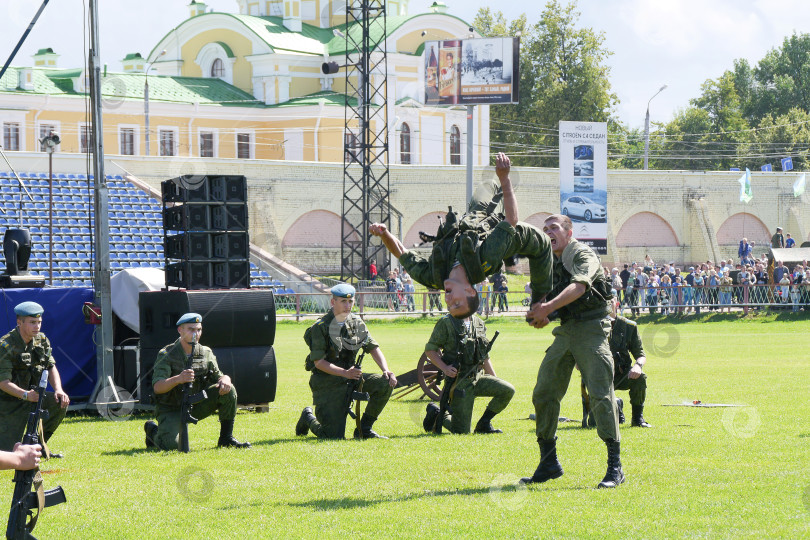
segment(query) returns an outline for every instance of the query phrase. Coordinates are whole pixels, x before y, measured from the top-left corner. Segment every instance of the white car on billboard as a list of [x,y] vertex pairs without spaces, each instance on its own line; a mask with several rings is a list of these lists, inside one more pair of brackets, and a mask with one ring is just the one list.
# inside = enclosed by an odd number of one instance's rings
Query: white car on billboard
[[595,219],[605,219],[606,215],[606,210],[604,206],[600,205],[585,197],[579,196],[571,196],[562,203],[562,214],[568,216],[573,219],[579,218],[589,222]]

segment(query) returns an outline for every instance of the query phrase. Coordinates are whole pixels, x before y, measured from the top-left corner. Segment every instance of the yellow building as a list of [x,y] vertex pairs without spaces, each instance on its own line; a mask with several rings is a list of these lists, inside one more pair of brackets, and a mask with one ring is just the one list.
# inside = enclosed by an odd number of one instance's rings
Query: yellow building
[[[104,153],[110,155],[223,158],[343,162],[345,114],[345,72],[325,76],[320,69],[324,61],[345,62],[345,20],[345,3],[322,0],[238,0],[239,13],[208,12],[204,3],[191,1],[188,18],[175,27],[144,57],[134,52],[122,60],[123,72],[104,72],[102,85],[103,103]],[[387,1],[388,125],[371,125],[378,132],[388,131],[391,163],[434,165],[466,164],[466,109],[462,107],[433,107],[424,105],[424,41],[467,36],[469,24],[447,13],[443,3],[436,2],[429,13],[407,16],[408,0]],[[33,58],[33,67],[11,67],[0,81],[0,120],[3,130],[2,146],[9,151],[40,151],[39,139],[53,131],[60,132],[62,142],[58,152],[86,152],[89,146],[87,74],[83,69],[60,69],[53,49],[41,49]],[[488,106],[476,107],[475,165],[488,164]]]

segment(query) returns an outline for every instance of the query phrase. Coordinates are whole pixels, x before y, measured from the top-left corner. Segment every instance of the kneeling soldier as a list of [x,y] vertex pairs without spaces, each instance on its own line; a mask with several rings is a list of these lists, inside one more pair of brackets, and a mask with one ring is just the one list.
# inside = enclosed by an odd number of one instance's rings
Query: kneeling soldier
[[[647,385],[647,376],[642,370],[646,362],[646,357],[636,323],[621,316],[611,316],[611,323],[612,327],[609,339],[609,344],[614,361],[614,390],[629,390],[630,401],[632,409],[631,426],[646,428],[652,427],[644,418],[643,414]],[[587,392],[584,377],[582,383],[583,407],[583,427],[595,427],[596,423],[587,398]],[[616,398],[619,420],[620,425],[626,421],[623,412],[623,400]]]
[[[49,370],[48,380],[55,392],[47,392],[42,405],[48,412],[47,418],[42,417],[44,441],[49,441],[54,432],[64,418],[69,404],[69,398],[62,388],[61,379],[54,360],[50,343],[44,333],[40,332],[44,308],[36,302],[27,301],[19,304],[14,308],[17,326],[0,339],[0,412],[0,450],[12,451],[16,443],[21,442],[32,406],[39,400],[37,390],[32,390],[40,380],[43,368]],[[51,457],[63,457],[59,454],[51,454]]]
[[[295,429],[297,436],[304,436],[310,431],[319,438],[344,439],[348,401],[348,381],[362,379],[362,391],[369,394],[369,400],[361,419],[361,434],[354,430],[354,438],[384,438],[372,430],[373,425],[389,400],[393,388],[397,383],[395,375],[389,370],[384,356],[378,345],[369,334],[363,320],[351,313],[354,304],[355,290],[350,284],[339,284],[332,289],[331,310],[306,331],[304,338],[310,348],[306,361],[306,369],[312,372],[309,384],[313,394],[314,414],[311,407],[305,407]],[[383,374],[365,374],[355,364],[355,359],[360,348],[371,355]]]
[[192,342],[198,342],[202,333],[201,314],[187,313],[176,322],[180,337],[176,342],[163,348],[158,354],[153,371],[153,383],[156,405],[157,424],[153,421],[146,421],[145,426],[147,447],[157,447],[163,450],[178,450],[181,418],[182,384],[192,382],[192,394],[205,390],[207,397],[193,406],[190,413],[199,421],[217,411],[221,424],[218,447],[250,448],[250,442],[241,443],[232,436],[237,404],[237,394],[229,376],[220,372],[215,356],[209,347],[196,343],[193,353],[192,369],[186,369],[187,356],[192,353]]
[[[486,337],[486,329],[483,320],[474,314],[462,320],[447,315],[438,320],[425,349],[425,353],[429,361],[442,371],[447,378],[457,378],[452,396],[452,415],[447,410],[441,420],[444,427],[454,433],[462,434],[470,432],[474,401],[476,397],[492,397],[483,414],[474,429],[475,433],[502,433],[500,429],[492,428],[491,419],[507,407],[516,390],[510,383],[496,377],[488,354],[489,344]],[[441,409],[436,404],[430,403],[427,407],[427,412],[423,425],[425,431],[433,431]]]
[[[645,421],[643,414],[647,385],[646,381],[647,377],[642,370],[646,362],[646,358],[636,323],[620,316],[612,317],[612,329],[609,342],[614,359],[614,390],[628,390],[632,409],[631,426],[649,428],[650,424]],[[619,411],[620,423],[625,420],[620,406]]]

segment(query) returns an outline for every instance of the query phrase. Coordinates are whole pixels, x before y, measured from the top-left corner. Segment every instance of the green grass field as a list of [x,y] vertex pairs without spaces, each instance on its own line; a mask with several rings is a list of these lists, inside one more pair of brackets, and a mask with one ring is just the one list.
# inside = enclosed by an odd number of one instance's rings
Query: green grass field
[[[536,370],[551,339],[550,329],[534,330],[517,320],[489,319],[489,331],[502,331],[492,355],[497,373],[518,388],[513,402],[494,422],[504,435],[433,436],[423,433],[424,400],[391,401],[374,428],[391,440],[322,442],[294,437],[294,425],[302,408],[312,400],[304,370],[304,323],[279,323],[276,341],[279,375],[277,399],[267,414],[241,412],[237,417],[235,435],[254,444],[248,451],[215,448],[219,423],[212,417],[191,428],[191,454],[148,452],[144,449],[143,415],[117,422],[85,417],[68,417],[51,444],[67,456],[44,464],[46,488],[62,484],[69,503],[46,510],[34,534],[40,539],[243,538],[416,538],[476,537],[609,538],[810,538],[810,367],[807,319],[779,320],[772,316],[753,320],[717,320],[671,324],[648,317],[641,325],[648,356],[648,401],[645,414],[653,429],[623,428],[622,457],[627,483],[615,490],[594,490],[606,467],[606,449],[593,430],[581,430],[578,422],[560,423],[558,449],[565,476],[537,487],[515,487],[518,477],[532,473],[540,457],[529,415]],[[369,326],[396,374],[413,369],[432,327],[432,320],[370,321]],[[580,420],[579,377],[576,372],[560,413]],[[665,407],[692,400],[745,405],[738,408]],[[3,472],[8,481],[1,497],[6,508],[12,493],[11,472]],[[474,422],[486,403],[479,399]]]

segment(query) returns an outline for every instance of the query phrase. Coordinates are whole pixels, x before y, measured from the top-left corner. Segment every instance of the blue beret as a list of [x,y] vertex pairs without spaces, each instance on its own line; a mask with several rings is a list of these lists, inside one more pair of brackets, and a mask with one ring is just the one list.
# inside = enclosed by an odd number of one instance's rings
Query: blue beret
[[356,292],[355,288],[348,284],[342,283],[344,284],[339,284],[331,288],[331,292],[333,296],[337,297],[348,298],[352,298],[355,296]]
[[179,318],[176,324],[178,326],[187,323],[202,323],[202,316],[197,313],[186,313]]
[[45,309],[39,304],[35,302],[30,301],[26,301],[19,304],[14,308],[14,311],[17,316],[26,317],[26,316],[37,317],[41,316]]

